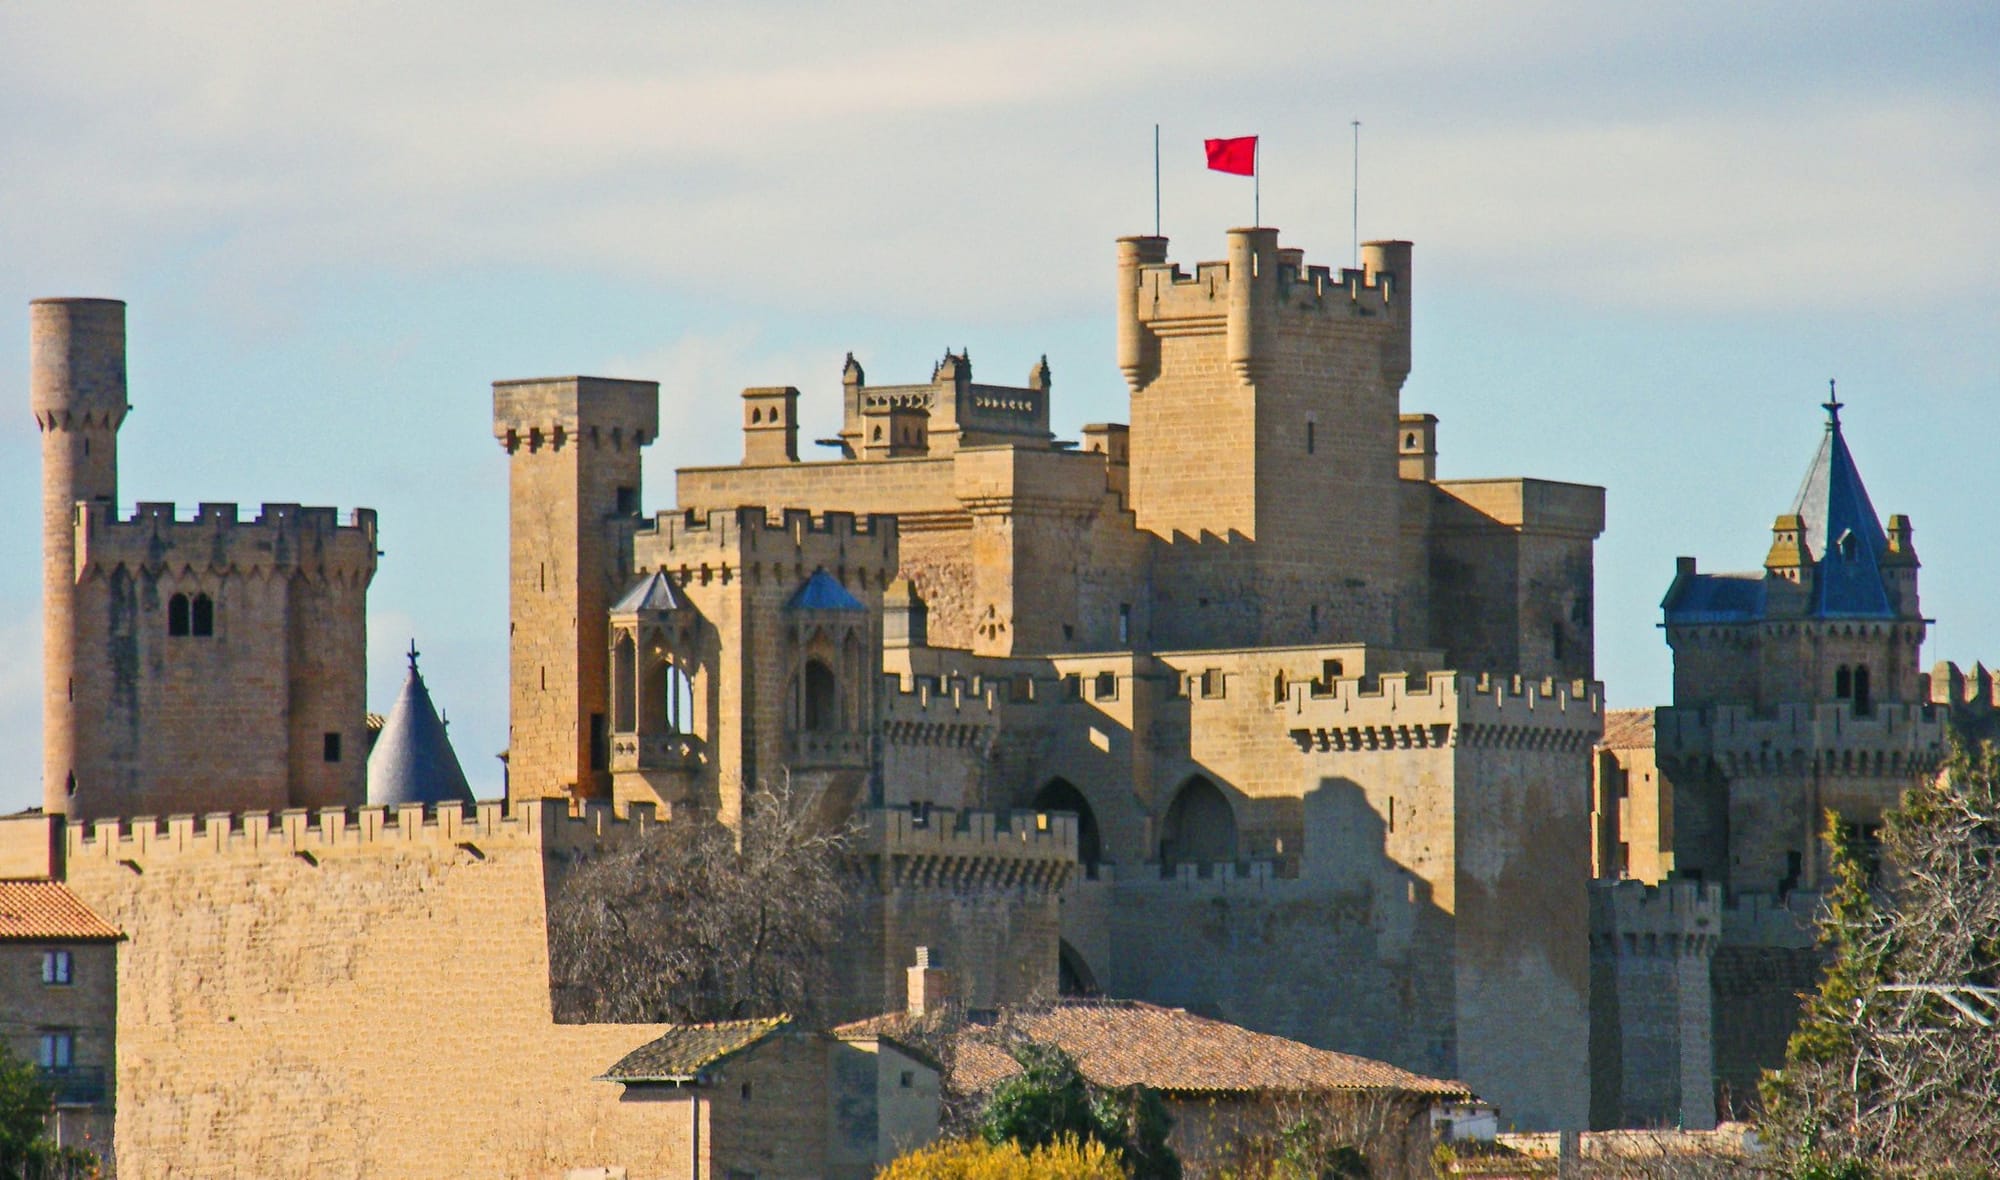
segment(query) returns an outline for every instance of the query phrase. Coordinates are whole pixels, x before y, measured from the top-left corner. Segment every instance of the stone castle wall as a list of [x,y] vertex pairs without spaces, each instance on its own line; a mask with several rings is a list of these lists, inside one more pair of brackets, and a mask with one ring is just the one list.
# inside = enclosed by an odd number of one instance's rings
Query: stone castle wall
[[117,1116],[121,1175],[487,1176],[560,1174],[566,1168],[621,1163],[636,1177],[685,1166],[684,1117],[652,1119],[619,1102],[618,1087],[590,1079],[656,1034],[659,1026],[555,1026],[550,1016],[544,861],[550,849],[643,835],[644,823],[610,824],[601,813],[572,821],[556,806],[482,804],[466,812],[416,808],[147,819],[70,828],[67,885],[127,936],[119,961]]

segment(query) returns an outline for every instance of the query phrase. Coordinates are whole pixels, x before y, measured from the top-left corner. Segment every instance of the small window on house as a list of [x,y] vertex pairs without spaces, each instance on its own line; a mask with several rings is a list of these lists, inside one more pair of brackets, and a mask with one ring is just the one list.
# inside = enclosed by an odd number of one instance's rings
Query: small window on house
[[740,1094],[741,1100],[747,1102],[751,1100],[752,1096],[752,1084],[745,1080],[740,1087]]
[[899,1084],[901,1088],[908,1089],[914,1087],[914,1072],[906,1070],[900,1072]]
[[49,950],[44,952],[42,962],[42,982],[47,985],[66,986],[73,982],[73,966],[72,953],[67,950]]
[[168,633],[170,637],[187,637],[190,633],[190,600],[186,594],[175,594],[170,598],[168,606]]
[[323,735],[323,761],[327,763],[337,763],[341,761],[341,734],[337,732],[328,732]]
[[69,1030],[45,1032],[40,1036],[37,1064],[44,1070],[63,1071],[70,1069],[73,1063],[74,1045],[74,1034]]
[[1093,692],[1094,698],[1098,700],[1115,700],[1117,695],[1117,679],[1115,673],[1107,671],[1096,674]]
[[207,594],[198,594],[193,598],[191,613],[191,634],[195,637],[211,637],[214,632],[214,608],[212,599]]

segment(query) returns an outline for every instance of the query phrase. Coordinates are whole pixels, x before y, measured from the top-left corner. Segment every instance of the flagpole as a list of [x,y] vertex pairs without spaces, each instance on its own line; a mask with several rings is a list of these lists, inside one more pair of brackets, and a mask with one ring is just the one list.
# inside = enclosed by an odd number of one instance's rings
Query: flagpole
[[1155,237],[1161,236],[1161,176],[1160,153],[1160,125],[1156,122],[1154,139],[1155,187]]
[[1261,228],[1261,195],[1260,191],[1261,173],[1261,136],[1253,138],[1253,228]]
[[1353,264],[1357,270],[1360,266],[1358,248],[1358,195],[1359,173],[1359,131],[1361,124],[1359,120],[1353,120],[1352,124],[1353,130],[1353,189],[1352,222]]

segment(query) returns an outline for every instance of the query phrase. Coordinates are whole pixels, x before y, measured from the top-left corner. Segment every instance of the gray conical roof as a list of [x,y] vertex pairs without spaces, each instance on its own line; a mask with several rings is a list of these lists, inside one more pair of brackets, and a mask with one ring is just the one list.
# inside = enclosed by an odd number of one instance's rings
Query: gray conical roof
[[1816,566],[1814,614],[1823,617],[1893,617],[1880,566],[1887,549],[1886,536],[1844,438],[1839,417],[1840,402],[1825,403],[1828,419],[1823,437],[1791,510],[1803,519],[1803,539]]
[[397,805],[415,803],[472,802],[474,797],[416,664],[417,651],[412,643],[408,676],[400,695],[382,727],[367,763],[367,803],[371,805]]

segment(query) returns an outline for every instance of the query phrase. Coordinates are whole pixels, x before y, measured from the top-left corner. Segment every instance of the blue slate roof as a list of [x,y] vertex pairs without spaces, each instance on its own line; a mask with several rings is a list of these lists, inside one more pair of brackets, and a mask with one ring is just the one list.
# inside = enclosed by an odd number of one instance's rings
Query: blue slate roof
[[815,571],[789,600],[786,610],[866,611],[866,607],[833,577],[822,569]]
[[684,601],[665,574],[655,570],[632,587],[610,607],[612,613],[624,613],[650,611],[670,611],[679,609]]
[[1818,568],[1811,614],[1817,617],[1855,617],[1886,618],[1895,616],[1882,577],[1881,564],[1887,550],[1887,538],[1842,434],[1838,402],[1829,402],[1826,431],[1791,509],[1804,519],[1803,539]]
[[417,654],[413,643],[407,680],[370,753],[367,765],[367,803],[371,805],[471,802],[475,799],[416,665]]
[[1763,617],[1766,601],[1765,575],[1761,572],[1751,573],[1692,574],[1677,578],[1662,604],[1668,624],[1680,624],[1752,622]]

